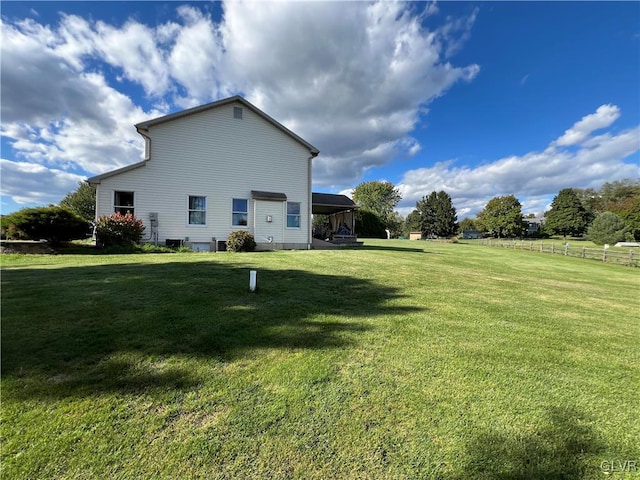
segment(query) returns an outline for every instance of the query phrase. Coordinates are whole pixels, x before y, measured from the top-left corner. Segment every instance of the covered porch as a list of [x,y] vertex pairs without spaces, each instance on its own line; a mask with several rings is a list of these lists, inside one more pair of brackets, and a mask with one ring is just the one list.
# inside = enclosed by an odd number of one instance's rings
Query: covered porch
[[361,245],[363,242],[358,242],[355,233],[355,214],[358,207],[350,198],[344,195],[321,193],[312,193],[312,215],[325,215],[328,219],[328,224],[326,228],[320,229],[314,228],[313,236],[316,240],[335,245],[346,245],[350,246]]

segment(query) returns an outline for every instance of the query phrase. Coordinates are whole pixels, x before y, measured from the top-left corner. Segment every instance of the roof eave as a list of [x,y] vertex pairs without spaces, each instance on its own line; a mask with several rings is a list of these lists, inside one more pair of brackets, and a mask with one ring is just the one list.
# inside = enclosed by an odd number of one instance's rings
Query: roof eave
[[91,177],[87,179],[87,183],[95,185],[98,184],[103,180],[110,177],[115,176],[119,174],[145,166],[148,160],[144,160],[109,172],[107,172]]

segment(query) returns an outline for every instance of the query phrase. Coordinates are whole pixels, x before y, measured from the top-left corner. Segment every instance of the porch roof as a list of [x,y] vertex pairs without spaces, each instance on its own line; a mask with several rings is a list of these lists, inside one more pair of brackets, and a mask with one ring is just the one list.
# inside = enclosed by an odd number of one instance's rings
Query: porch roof
[[344,195],[323,193],[318,193],[312,192],[312,214],[329,215],[335,213],[357,209],[359,207],[350,198]]
[[253,200],[284,201],[288,200],[286,194],[278,192],[273,192],[261,191],[251,190]]

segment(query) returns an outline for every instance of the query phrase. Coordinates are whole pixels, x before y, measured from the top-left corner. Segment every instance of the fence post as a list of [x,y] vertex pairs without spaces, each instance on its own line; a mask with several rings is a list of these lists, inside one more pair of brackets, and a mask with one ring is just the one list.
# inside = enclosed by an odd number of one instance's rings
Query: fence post
[[568,254],[569,245],[568,243],[565,245],[564,254],[566,257]]
[[630,250],[629,253],[629,266],[633,267],[633,251]]
[[602,261],[606,263],[607,253],[607,249],[603,249],[603,256]]
[[531,240],[530,245],[530,251],[534,250],[533,249],[533,243]]
[[583,247],[582,250],[582,257],[583,259],[586,258],[586,247]]
[[540,244],[540,250],[541,254],[543,252],[543,248],[544,244],[542,241]]
[[555,251],[554,246],[555,246],[552,242],[551,249],[551,254],[554,254],[554,249]]

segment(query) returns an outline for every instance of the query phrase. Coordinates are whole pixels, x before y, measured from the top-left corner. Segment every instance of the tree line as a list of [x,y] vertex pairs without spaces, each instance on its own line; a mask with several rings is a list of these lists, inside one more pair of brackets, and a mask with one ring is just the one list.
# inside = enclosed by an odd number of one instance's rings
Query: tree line
[[[527,231],[528,223],[523,215],[521,202],[513,195],[498,196],[491,199],[475,218],[466,218],[458,222],[456,210],[448,193],[444,191],[433,191],[418,200],[414,209],[404,219],[395,209],[402,198],[398,188],[386,181],[372,181],[360,183],[353,191],[353,199],[360,207],[356,213],[356,235],[363,237],[386,238],[388,232],[393,238],[408,237],[410,232],[421,232],[423,238],[449,238],[467,231],[475,231],[482,235],[501,238],[513,238],[527,236],[542,237],[554,235],[578,237],[585,236],[599,244],[621,241],[640,241],[640,180],[626,179],[605,183],[598,189],[564,188],[555,196],[548,211],[544,212],[541,228],[533,233]],[[59,241],[86,231],[88,224],[95,220],[95,187],[81,181],[76,190],[67,194],[58,206],[24,209],[2,218],[2,229],[5,235],[28,238],[42,235],[42,228],[53,229],[52,237]],[[314,229],[327,223],[326,217],[314,216]],[[527,217],[536,217],[530,213]]]
[[640,180],[625,179],[619,181],[604,183],[599,189],[589,188],[585,189],[567,188],[560,190],[554,198],[548,211],[544,212],[540,228],[534,232],[529,232],[527,219],[537,217],[533,214],[524,216],[521,203],[515,195],[498,196],[491,199],[475,218],[466,218],[458,222],[456,210],[448,193],[444,191],[433,191],[416,202],[415,208],[403,219],[395,209],[402,198],[398,188],[386,181],[373,181],[360,183],[353,191],[353,199],[360,207],[356,215],[356,234],[365,237],[386,237],[387,229],[393,237],[408,236],[410,232],[421,232],[423,238],[449,238],[467,231],[475,231],[485,236],[504,238],[516,238],[526,236],[542,237],[554,235],[576,237],[585,236],[599,244],[621,241],[640,241]]

